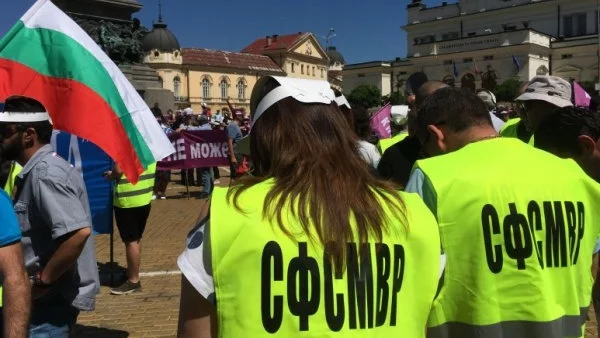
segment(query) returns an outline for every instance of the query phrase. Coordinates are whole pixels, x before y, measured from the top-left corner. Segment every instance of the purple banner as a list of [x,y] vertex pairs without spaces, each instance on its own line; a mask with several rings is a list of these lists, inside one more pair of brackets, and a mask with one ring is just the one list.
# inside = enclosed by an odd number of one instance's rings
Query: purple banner
[[157,163],[157,170],[188,169],[193,168],[223,166],[229,164],[228,157],[229,152],[226,132],[223,130],[204,130],[200,131],[185,131],[170,134],[169,138],[177,152]]

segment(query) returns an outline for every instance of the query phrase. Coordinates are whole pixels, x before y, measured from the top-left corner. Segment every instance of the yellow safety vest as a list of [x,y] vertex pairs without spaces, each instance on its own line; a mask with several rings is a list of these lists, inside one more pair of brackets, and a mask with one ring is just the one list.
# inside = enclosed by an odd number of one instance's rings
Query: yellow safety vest
[[434,304],[429,321],[429,338],[449,337],[472,338],[479,337],[550,338],[581,337],[590,300],[593,280],[590,271],[594,246],[600,232],[600,209],[596,206],[600,198],[600,186],[586,175],[574,161],[561,159],[511,138],[499,138],[472,143],[455,152],[417,162],[416,166],[423,171],[426,184],[437,198],[436,215],[439,225],[441,240],[447,259],[441,291]]
[[4,188],[5,192],[12,198],[14,197],[13,195],[15,186],[15,182],[17,175],[21,172],[22,168],[17,162],[13,161],[11,165],[11,168],[6,182]]
[[417,195],[401,193],[406,207],[408,224],[388,212],[388,217],[395,228],[383,238],[382,243],[347,243],[347,267],[338,276],[328,259],[324,259],[324,248],[319,242],[309,240],[295,218],[289,213],[283,215],[288,230],[296,236],[295,241],[286,236],[277,225],[270,223],[263,215],[263,202],[273,183],[267,180],[250,188],[241,195],[239,201],[245,213],[238,212],[226,200],[227,188],[216,188],[212,195],[210,238],[219,331],[219,337],[366,337],[375,338],[404,337],[419,338],[425,336],[425,327],[438,284],[440,257],[438,228],[431,213]]
[[[503,127],[500,131],[500,135],[504,137],[509,137],[519,139],[518,136],[518,128],[520,124],[521,120],[520,118],[515,118],[507,121]],[[534,136],[532,135],[527,143],[531,145],[534,145]]]
[[408,132],[403,131],[398,134],[390,138],[382,139],[380,139],[378,143],[378,147],[382,155],[385,151],[386,150],[393,145],[401,141],[408,136]]
[[151,165],[140,175],[139,180],[135,185],[131,184],[123,174],[119,180],[118,180],[114,190],[114,194],[113,203],[115,207],[124,208],[131,208],[144,206],[150,204],[152,199],[156,167],[156,163]]

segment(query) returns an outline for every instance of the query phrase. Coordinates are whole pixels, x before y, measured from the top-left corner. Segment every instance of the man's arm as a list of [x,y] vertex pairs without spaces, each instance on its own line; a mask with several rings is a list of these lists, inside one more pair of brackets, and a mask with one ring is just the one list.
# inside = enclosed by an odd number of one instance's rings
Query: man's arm
[[[89,202],[80,199],[85,190],[83,180],[79,174],[71,173],[66,177],[60,175],[52,177],[48,175],[37,180],[34,192],[34,198],[41,216],[50,228],[56,249],[46,264],[40,271],[40,278],[43,283],[54,284],[61,276],[75,265],[91,233],[91,221],[88,210],[84,204]],[[47,290],[34,286],[34,299],[43,296]],[[115,172],[120,171],[117,166]]]
[[234,152],[233,140],[234,140],[233,136],[234,136],[232,131],[231,133],[231,126],[227,126],[226,132],[228,137],[228,142],[229,154],[231,162],[235,165],[237,165],[237,159]]
[[56,250],[44,268],[40,277],[43,282],[50,284],[52,284],[56,281],[75,264],[83,249],[87,240],[91,234],[91,230],[88,226],[69,233],[55,240],[57,246]]
[[22,246],[20,240],[0,248],[0,274],[4,275],[3,288],[3,333],[5,338],[27,338],[31,301],[31,284],[28,278],[24,265]]
[[217,319],[215,306],[203,297],[190,283],[184,275],[182,278],[180,307],[178,325],[178,337],[189,338],[206,338],[217,337]]
[[230,102],[230,98],[228,97],[226,100],[227,103],[230,110],[230,112],[232,115],[233,117],[234,112],[234,108]]

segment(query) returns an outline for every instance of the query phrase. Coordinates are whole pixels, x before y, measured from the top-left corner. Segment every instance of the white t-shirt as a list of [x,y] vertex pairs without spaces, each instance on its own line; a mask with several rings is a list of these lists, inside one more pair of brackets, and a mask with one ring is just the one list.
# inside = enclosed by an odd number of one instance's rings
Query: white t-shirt
[[368,142],[363,140],[359,140],[357,144],[361,157],[370,165],[375,169],[377,168],[378,164],[381,159],[381,155],[378,150],[376,146]]

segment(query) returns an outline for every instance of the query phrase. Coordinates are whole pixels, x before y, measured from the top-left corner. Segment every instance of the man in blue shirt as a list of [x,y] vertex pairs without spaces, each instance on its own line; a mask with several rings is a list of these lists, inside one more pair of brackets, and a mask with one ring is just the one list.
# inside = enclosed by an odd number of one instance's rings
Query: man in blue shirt
[[239,164],[243,160],[237,148],[237,143],[243,136],[242,132],[240,128],[240,124],[243,120],[243,112],[240,110],[236,110],[232,113],[234,118],[231,122],[227,127],[226,130],[228,138],[229,153],[230,167],[230,177],[234,180],[237,176],[237,169]]
[[2,286],[2,315],[1,320],[3,337],[19,338],[23,338],[27,336],[31,303],[30,283],[25,269],[20,228],[9,197],[2,189],[0,192],[0,223],[2,226],[0,229],[0,275]]

